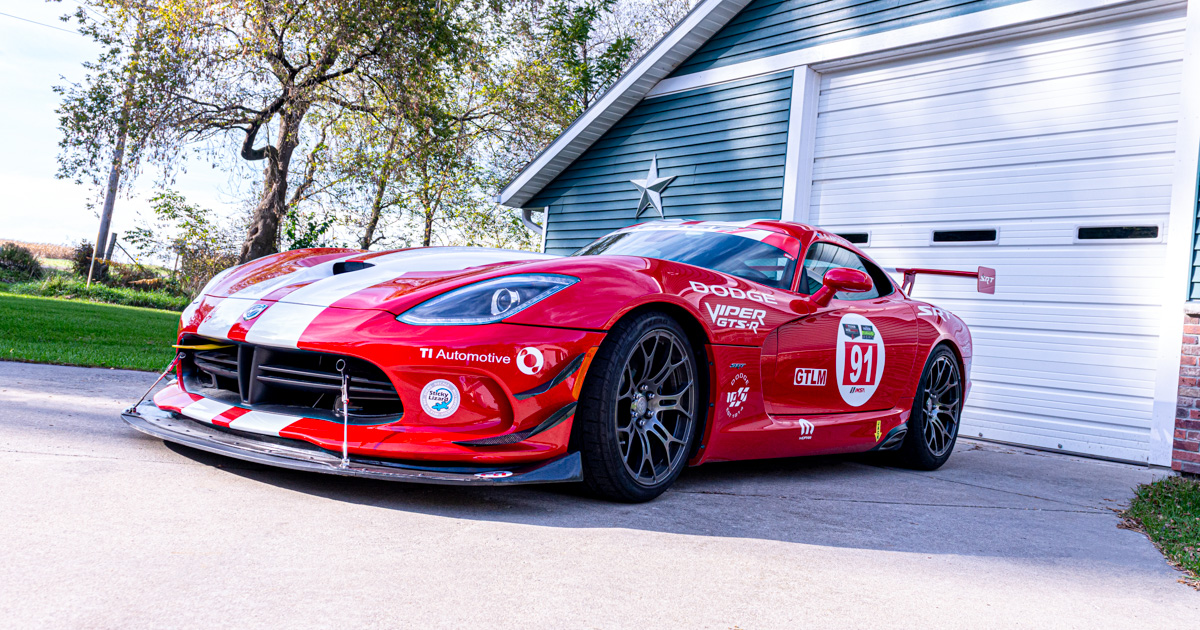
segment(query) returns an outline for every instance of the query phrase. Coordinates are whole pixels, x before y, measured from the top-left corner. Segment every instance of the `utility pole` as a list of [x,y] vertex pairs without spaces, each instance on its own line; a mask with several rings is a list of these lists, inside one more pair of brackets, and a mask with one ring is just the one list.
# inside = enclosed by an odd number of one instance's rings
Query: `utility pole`
[[117,140],[113,153],[100,225],[88,271],[87,284],[89,288],[93,278],[97,258],[102,255],[104,243],[108,238],[116,197],[119,187],[124,162],[125,150],[136,83],[136,70],[143,37],[144,7],[139,12],[134,48],[118,124]]

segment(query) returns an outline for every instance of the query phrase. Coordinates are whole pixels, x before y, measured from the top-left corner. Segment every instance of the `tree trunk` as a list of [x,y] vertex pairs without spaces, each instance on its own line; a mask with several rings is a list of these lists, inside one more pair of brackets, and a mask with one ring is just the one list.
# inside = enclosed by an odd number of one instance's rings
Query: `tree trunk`
[[279,137],[277,151],[266,151],[264,174],[264,191],[254,211],[239,258],[240,264],[278,252],[279,229],[287,208],[288,170],[293,153],[299,141],[300,126],[308,106],[298,103],[295,108],[281,113]]
[[380,176],[377,182],[377,186],[371,210],[371,214],[360,241],[360,247],[368,250],[373,243],[376,230],[381,216],[383,199],[393,166],[392,155],[399,137],[398,129],[391,137]]

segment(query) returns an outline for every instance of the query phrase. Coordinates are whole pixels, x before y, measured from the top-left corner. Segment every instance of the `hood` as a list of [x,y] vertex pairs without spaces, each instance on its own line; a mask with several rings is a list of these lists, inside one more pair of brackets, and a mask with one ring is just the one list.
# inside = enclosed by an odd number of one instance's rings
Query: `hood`
[[[558,258],[551,255],[523,251],[468,247],[430,247],[371,254],[350,250],[324,250],[304,260],[315,264],[298,264],[294,251],[279,255],[278,261],[252,262],[252,268],[237,268],[224,272],[213,280],[203,293],[210,298],[220,298],[213,308],[204,310],[198,326],[198,334],[224,339],[231,328],[254,303],[261,301],[278,303],[265,311],[253,328],[269,328],[274,320],[296,326],[328,307],[401,311],[412,305],[444,290],[499,269]],[[190,321],[198,306],[194,303],[185,311],[183,321]]]

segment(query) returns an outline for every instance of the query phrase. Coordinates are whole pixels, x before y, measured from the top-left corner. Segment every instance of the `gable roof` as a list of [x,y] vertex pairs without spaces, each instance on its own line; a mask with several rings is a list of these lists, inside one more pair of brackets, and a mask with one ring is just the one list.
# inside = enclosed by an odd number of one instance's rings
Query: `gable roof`
[[520,207],[557,176],[637,104],[662,78],[666,77],[747,5],[751,0],[703,0],[627,71],[591,106],[528,164],[497,194],[496,201],[508,207]]

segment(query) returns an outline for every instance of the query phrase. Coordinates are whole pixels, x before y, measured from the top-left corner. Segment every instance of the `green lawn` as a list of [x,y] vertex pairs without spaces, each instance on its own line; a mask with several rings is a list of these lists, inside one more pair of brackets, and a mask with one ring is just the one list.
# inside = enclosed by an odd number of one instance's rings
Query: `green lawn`
[[1154,542],[1173,565],[1188,573],[1194,586],[1200,586],[1200,479],[1190,479],[1182,477],[1168,477],[1152,483],[1139,486],[1128,510],[1123,513],[1128,526],[1143,532]]
[[174,352],[171,346],[175,338],[179,317],[178,313],[152,309],[0,293],[0,360],[9,360],[87,366],[123,368],[150,371],[162,371],[170,361]]

